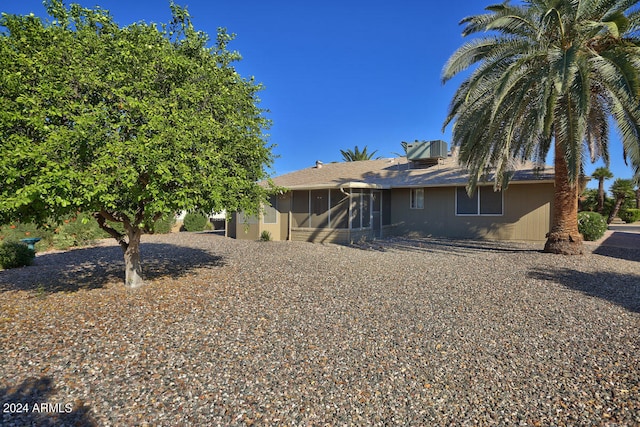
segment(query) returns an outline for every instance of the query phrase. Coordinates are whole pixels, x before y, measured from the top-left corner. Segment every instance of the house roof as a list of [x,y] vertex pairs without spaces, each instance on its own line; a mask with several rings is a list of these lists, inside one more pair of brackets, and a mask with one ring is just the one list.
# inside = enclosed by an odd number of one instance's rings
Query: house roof
[[[466,185],[469,179],[468,170],[458,165],[457,158],[450,156],[433,165],[417,165],[402,157],[387,159],[333,163],[311,167],[279,176],[272,179],[273,183],[277,186],[293,190],[335,188],[377,188],[381,189],[402,188],[459,186]],[[553,182],[554,176],[554,168],[546,166],[540,167],[528,162],[517,165],[509,183],[530,183]],[[486,182],[492,182],[493,174]]]

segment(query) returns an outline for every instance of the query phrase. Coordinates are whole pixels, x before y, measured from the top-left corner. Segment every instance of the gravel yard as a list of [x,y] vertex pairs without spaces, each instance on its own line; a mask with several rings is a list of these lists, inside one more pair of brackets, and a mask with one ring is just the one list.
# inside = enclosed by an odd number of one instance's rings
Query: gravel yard
[[122,286],[123,264],[119,247],[108,244],[86,249],[39,255],[33,267],[0,272],[0,390],[3,426],[96,425],[100,426],[277,425],[309,426],[340,425],[395,425],[640,426],[640,249],[614,249],[576,257],[541,254],[542,245],[420,239],[396,239],[359,247],[288,242],[237,241],[210,234],[181,233],[143,238],[142,254],[148,286],[131,292]]

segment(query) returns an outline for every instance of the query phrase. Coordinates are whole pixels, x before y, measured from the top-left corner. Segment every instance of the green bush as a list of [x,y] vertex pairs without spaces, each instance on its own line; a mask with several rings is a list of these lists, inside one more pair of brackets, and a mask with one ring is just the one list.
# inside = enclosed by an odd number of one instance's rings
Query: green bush
[[640,209],[630,208],[622,210],[618,213],[618,217],[626,223],[630,224],[640,220]]
[[265,242],[270,241],[272,240],[272,236],[270,232],[267,230],[263,230],[260,236],[260,240]]
[[66,249],[70,247],[86,246],[91,244],[100,239],[107,237],[107,235],[99,226],[96,220],[89,214],[79,213],[64,220],[56,229],[56,233],[53,239],[53,245],[58,249]]
[[584,239],[588,241],[594,241],[600,239],[604,234],[608,227],[606,220],[603,216],[595,212],[578,212],[578,228]]
[[176,221],[174,215],[170,215],[157,220],[154,224],[154,233],[159,234],[166,234],[170,233]]
[[197,232],[206,230],[209,222],[207,216],[201,213],[187,213],[184,218],[183,222],[183,226],[186,231],[191,232]]
[[36,253],[24,244],[16,242],[6,242],[0,245],[0,268],[7,269],[31,265]]
[[[16,242],[20,243],[20,239],[28,237],[38,237],[42,240],[35,244],[36,251],[44,251],[53,247],[57,249],[66,249],[73,247],[86,246],[92,244],[97,240],[111,237],[105,231],[100,228],[96,220],[91,215],[83,213],[75,213],[58,222],[52,222],[40,226],[30,223],[23,223],[16,221],[0,226],[0,244],[8,242]],[[175,217],[171,215],[166,218],[162,218],[154,224],[154,233],[164,234],[169,233],[175,223]],[[124,227],[122,223],[116,223],[108,222],[110,226],[123,233]]]
[[44,251],[52,245],[54,235],[54,231],[48,227],[39,227],[31,223],[21,223],[16,221],[9,224],[4,225],[0,227],[0,244],[6,242],[20,242],[21,239],[31,237],[36,237],[41,238],[41,241],[35,244],[36,251]]

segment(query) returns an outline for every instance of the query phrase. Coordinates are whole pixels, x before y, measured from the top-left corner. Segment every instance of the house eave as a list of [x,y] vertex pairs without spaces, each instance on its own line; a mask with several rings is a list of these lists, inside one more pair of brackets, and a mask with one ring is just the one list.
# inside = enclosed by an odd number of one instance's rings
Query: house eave
[[[465,186],[468,181],[459,181],[461,182],[437,183],[418,183],[406,185],[386,185],[373,183],[359,182],[349,182],[337,184],[327,184],[297,185],[284,187],[289,191],[296,190],[313,190],[334,189],[338,190],[343,189],[373,189],[382,190],[408,188],[440,188]],[[542,184],[554,184],[554,179],[533,179],[529,180],[510,181],[508,185]],[[478,185],[493,185],[492,181],[478,183]]]
[[292,185],[286,186],[286,190],[311,190],[334,189],[338,190],[341,189],[388,189],[392,187],[372,183],[360,182],[354,182],[338,183],[330,183],[332,184],[324,183],[320,184],[300,185]]

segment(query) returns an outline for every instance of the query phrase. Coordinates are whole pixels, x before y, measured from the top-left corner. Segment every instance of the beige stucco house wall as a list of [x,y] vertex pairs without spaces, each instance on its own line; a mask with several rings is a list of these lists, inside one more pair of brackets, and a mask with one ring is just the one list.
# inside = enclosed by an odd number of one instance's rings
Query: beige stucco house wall
[[501,215],[457,215],[456,210],[456,189],[462,187],[424,187],[424,209],[410,209],[410,189],[397,189],[392,192],[392,204],[391,221],[395,227],[394,235],[411,235],[498,240],[531,241],[543,241],[550,228],[554,187],[552,183],[533,183],[529,184],[512,184],[503,193],[503,211]]
[[455,158],[443,159],[436,164],[417,167],[405,158],[388,159],[320,165],[274,178],[274,184],[289,190],[272,198],[271,203],[258,218],[246,218],[241,214],[234,215],[227,229],[230,237],[258,240],[263,231],[268,231],[273,240],[297,240],[318,242],[347,243],[384,237],[413,235],[496,240],[543,241],[550,228],[554,188],[552,168],[540,169],[530,164],[523,165],[513,173],[510,185],[502,192],[494,192],[490,179],[479,189],[475,199],[468,199],[464,188],[468,179],[467,172],[458,166]]

